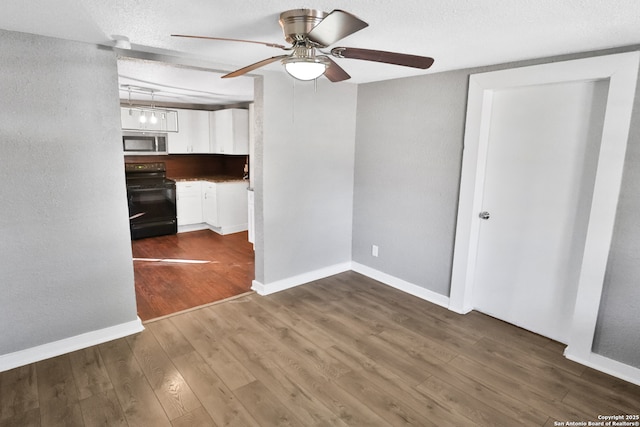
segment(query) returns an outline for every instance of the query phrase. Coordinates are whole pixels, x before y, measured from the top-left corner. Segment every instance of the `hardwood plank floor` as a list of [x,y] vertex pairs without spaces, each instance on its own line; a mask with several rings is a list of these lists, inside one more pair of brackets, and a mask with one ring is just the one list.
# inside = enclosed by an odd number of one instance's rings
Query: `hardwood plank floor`
[[640,387],[571,362],[562,356],[563,345],[476,312],[462,316],[398,291],[356,273],[348,272],[265,297],[253,294],[145,323],[146,330],[136,335],[0,373],[0,426],[53,426],[57,425],[112,426],[396,426],[403,425],[426,426],[554,426],[558,423],[598,421],[598,415],[640,414]]
[[[254,254],[252,246],[247,239],[247,231],[222,236],[209,230],[201,230],[186,233],[148,238],[132,241],[136,295],[138,314],[141,320],[145,321],[207,304],[249,292],[254,276]],[[199,260],[207,263],[185,263],[165,261],[147,261],[164,259],[169,260]]]

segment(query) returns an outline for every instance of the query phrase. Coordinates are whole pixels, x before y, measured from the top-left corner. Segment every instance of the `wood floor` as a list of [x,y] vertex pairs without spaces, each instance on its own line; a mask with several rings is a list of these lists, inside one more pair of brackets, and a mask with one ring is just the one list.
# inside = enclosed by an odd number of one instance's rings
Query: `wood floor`
[[[252,246],[248,241],[246,231],[222,236],[209,230],[202,230],[132,241],[137,306],[140,319],[145,321],[224,299],[250,291],[251,285],[254,278],[254,254]],[[209,261],[205,263],[181,263],[174,260],[192,260]],[[168,261],[147,261],[150,259],[165,259]],[[138,258],[147,260],[134,260]]]
[[253,294],[145,324],[147,329],[140,334],[34,364],[0,374],[0,426],[314,426],[405,426],[551,426],[558,422],[596,422],[598,415],[638,414],[640,410],[640,388],[564,359],[560,344],[475,312],[462,316],[390,288],[351,271],[263,298]]

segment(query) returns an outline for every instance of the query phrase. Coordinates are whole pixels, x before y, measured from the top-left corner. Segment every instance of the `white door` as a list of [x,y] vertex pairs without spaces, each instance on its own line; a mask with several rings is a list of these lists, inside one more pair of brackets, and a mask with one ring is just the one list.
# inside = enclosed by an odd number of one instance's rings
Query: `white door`
[[488,212],[489,218],[480,222],[475,281],[473,291],[473,305],[478,310],[561,342],[567,342],[575,303],[589,217],[604,116],[605,97],[608,89],[606,81],[578,81],[495,90],[493,95],[482,206],[481,210]]

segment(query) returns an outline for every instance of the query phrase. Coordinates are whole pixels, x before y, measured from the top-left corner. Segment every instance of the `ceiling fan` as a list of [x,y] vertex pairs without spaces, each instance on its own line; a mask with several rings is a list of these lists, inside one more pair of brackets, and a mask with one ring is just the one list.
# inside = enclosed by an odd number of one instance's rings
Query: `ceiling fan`
[[288,54],[273,56],[222,76],[222,78],[237,77],[259,68],[280,60],[289,74],[298,80],[313,80],[323,75],[333,82],[339,82],[349,79],[350,75],[329,57],[356,59],[385,63],[422,69],[428,69],[434,62],[434,58],[392,52],[345,47],[335,47],[326,52],[324,49],[342,39],[368,26],[368,24],[350,13],[337,9],[329,13],[312,9],[295,9],[281,13],[279,20],[286,40],[291,46],[257,41],[190,35],[172,34],[172,36],[213,40],[242,42],[259,44],[292,52]]

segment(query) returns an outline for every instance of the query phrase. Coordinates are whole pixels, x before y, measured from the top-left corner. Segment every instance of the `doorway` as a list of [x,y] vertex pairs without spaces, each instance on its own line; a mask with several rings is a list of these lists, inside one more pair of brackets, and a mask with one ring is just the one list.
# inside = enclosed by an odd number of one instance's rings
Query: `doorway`
[[[190,123],[187,119],[193,115],[208,118],[211,111],[226,108],[249,109],[251,115],[256,92],[255,78],[247,76],[228,82],[218,78],[225,73],[202,65],[187,65],[185,60],[173,57],[132,51],[130,56],[118,58],[118,69],[121,106],[128,110],[161,108],[165,110],[187,113],[179,123],[174,134],[168,129],[169,153],[161,156],[129,156],[124,160],[138,163],[161,162],[166,166],[166,178],[180,181],[241,181],[252,188],[254,139],[250,138],[250,153],[219,153],[191,141],[208,139],[209,125],[196,127],[198,132],[187,132],[193,147],[186,150],[180,144],[175,151],[171,148],[172,135],[180,135]],[[246,231],[222,235],[196,225],[193,231],[132,241],[135,286],[139,318],[146,321],[239,295],[250,291],[255,272],[254,251]],[[250,166],[246,171],[247,159]]]
[[566,344],[574,306],[593,190],[598,152],[601,139],[608,80],[558,83],[514,88],[495,91],[493,96],[482,204],[483,218],[480,222],[473,303],[477,310]]
[[[482,227],[500,215],[500,209],[486,220],[480,218],[485,200],[485,185],[488,174],[494,99],[500,98],[500,91],[575,82],[598,82],[590,89],[595,93],[605,91],[601,137],[596,143],[595,174],[592,179],[593,185],[574,205],[587,204],[587,213],[581,220],[586,222],[582,252],[574,248],[569,252],[579,260],[573,274],[577,274],[576,292],[572,297],[574,309],[563,307],[570,313],[566,339],[569,345],[565,353],[574,360],[589,359],[615,217],[637,78],[639,53],[628,53],[546,64],[474,75],[470,79],[468,107],[459,204],[451,288],[450,307],[453,311],[464,313],[476,308],[475,302],[492,295],[477,296],[487,291],[478,286],[478,274],[487,267],[479,265],[484,242],[480,242]],[[502,265],[511,264],[527,259],[527,255],[519,255],[510,260],[502,260]],[[521,193],[526,194],[526,190],[519,188]],[[501,266],[493,267],[500,272]]]
[[209,230],[200,230],[132,241],[136,297],[138,316],[144,322],[241,295],[251,291],[251,287],[254,276],[254,253],[246,231],[225,235],[221,235]]

